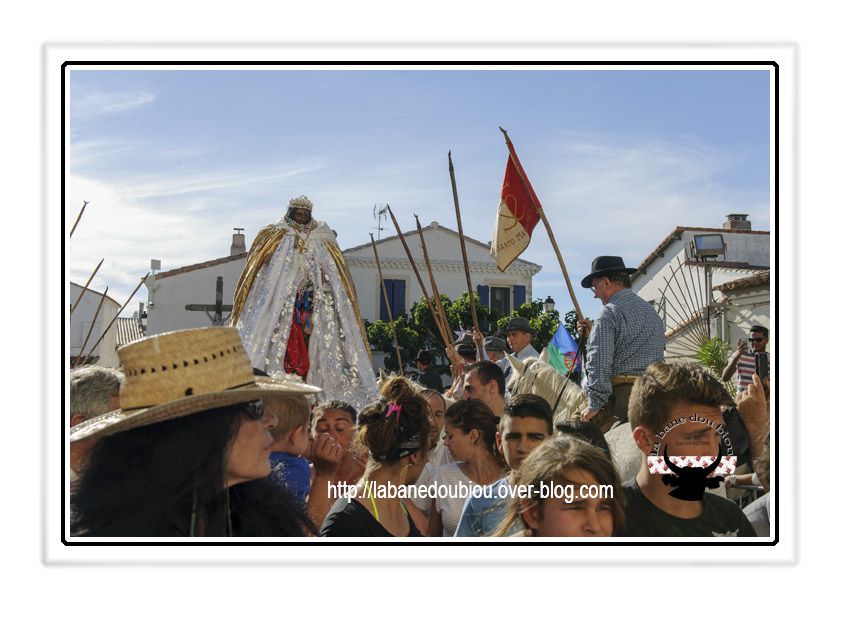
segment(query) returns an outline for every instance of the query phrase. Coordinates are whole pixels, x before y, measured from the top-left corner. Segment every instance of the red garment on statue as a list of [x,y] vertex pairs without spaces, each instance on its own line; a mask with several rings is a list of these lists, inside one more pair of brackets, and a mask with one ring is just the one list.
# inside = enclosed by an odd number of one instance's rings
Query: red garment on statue
[[297,321],[293,320],[290,330],[290,334],[284,360],[284,371],[287,373],[294,373],[305,379],[306,379],[310,366],[310,362],[308,354],[307,345],[302,327]]

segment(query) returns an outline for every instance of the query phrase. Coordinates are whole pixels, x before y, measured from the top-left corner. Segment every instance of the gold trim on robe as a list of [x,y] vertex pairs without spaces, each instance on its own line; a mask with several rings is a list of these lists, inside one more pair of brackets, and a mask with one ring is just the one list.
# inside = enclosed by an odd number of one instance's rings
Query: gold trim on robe
[[359,307],[355,286],[339,246],[335,243],[328,242],[326,245],[328,251],[336,264],[342,283],[351,302],[356,320],[358,324],[369,359],[373,364],[373,359],[367,334],[362,316]]
[[269,226],[264,228],[257,234],[249,252],[245,265],[236,287],[229,325],[236,326],[248,295],[258,272],[271,258],[281,241],[289,229]]

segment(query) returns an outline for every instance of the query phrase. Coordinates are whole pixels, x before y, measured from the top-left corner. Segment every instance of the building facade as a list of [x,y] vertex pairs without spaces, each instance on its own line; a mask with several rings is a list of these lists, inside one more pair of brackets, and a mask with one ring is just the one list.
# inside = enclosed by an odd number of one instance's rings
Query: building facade
[[[215,311],[187,311],[187,305],[214,305],[217,279],[222,277],[222,317],[225,321],[229,315],[236,285],[246,261],[244,241],[237,242],[236,235],[231,255],[167,271],[155,271],[146,278],[147,298],[147,334],[152,335],[174,330],[207,326],[211,326]],[[542,267],[518,258],[504,274],[498,270],[489,252],[489,245],[465,236],[465,242],[473,285],[481,303],[494,307],[506,314],[532,299],[532,278]],[[458,233],[433,221],[423,231],[439,293],[457,299],[467,288]],[[382,238],[377,245],[392,311],[397,315],[407,311],[423,296],[399,237]],[[387,318],[373,249],[369,243],[347,249],[343,253],[355,285],[362,315],[369,322]],[[404,235],[422,276],[428,276],[417,230]],[[427,278],[423,282],[431,293]]]
[[116,353],[117,343],[116,330],[112,327],[99,342],[103,330],[111,324],[120,308],[120,304],[109,296],[88,288],[82,297],[83,286],[70,281],[69,298],[71,309],[79,300],[78,305],[69,320],[68,336],[70,360],[71,364],[77,364],[87,358],[87,363],[116,368],[119,364]]
[[694,359],[701,342],[708,337],[718,337],[735,349],[739,338],[747,338],[751,324],[770,327],[770,281],[771,256],[770,231],[753,230],[745,214],[730,214],[722,228],[677,227],[639,264],[638,271],[631,278],[633,290],[657,309],[666,326],[666,358]]
[[[489,245],[465,236],[465,244],[472,282],[480,303],[498,310],[505,315],[532,299],[532,277],[541,270],[541,266],[518,258],[504,273],[500,272],[490,254]],[[458,233],[433,221],[429,226],[421,228],[439,293],[454,299],[462,295],[467,288],[464,266]],[[408,311],[413,304],[423,299],[423,293],[399,238],[395,236],[379,240],[377,247],[390,306],[395,317]],[[388,319],[372,245],[368,243],[343,251],[345,258],[355,283],[361,312],[364,318],[370,322]],[[423,279],[428,293],[432,294],[418,230],[403,234]]]

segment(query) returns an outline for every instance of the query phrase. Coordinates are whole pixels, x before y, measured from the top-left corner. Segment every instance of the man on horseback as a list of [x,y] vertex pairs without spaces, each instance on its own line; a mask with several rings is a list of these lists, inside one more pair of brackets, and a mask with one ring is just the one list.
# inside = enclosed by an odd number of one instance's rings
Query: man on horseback
[[584,387],[589,405],[582,415],[582,420],[589,421],[605,407],[622,422],[628,421],[628,403],[632,386],[650,363],[663,361],[665,345],[665,326],[654,308],[631,290],[630,276],[636,269],[626,267],[622,258],[615,256],[599,256],[593,261],[590,274],[582,280],[582,287],[591,289],[604,306],[594,323],[583,319],[577,323],[580,331],[589,334],[586,369],[587,377]]

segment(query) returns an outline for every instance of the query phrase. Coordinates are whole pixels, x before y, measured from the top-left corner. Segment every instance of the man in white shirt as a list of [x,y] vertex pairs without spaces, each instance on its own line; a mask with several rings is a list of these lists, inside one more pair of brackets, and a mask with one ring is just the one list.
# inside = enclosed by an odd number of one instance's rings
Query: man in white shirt
[[524,360],[530,357],[538,357],[539,353],[531,344],[533,331],[527,318],[521,317],[514,317],[509,322],[506,328],[507,341],[512,351],[514,356],[520,360]]

